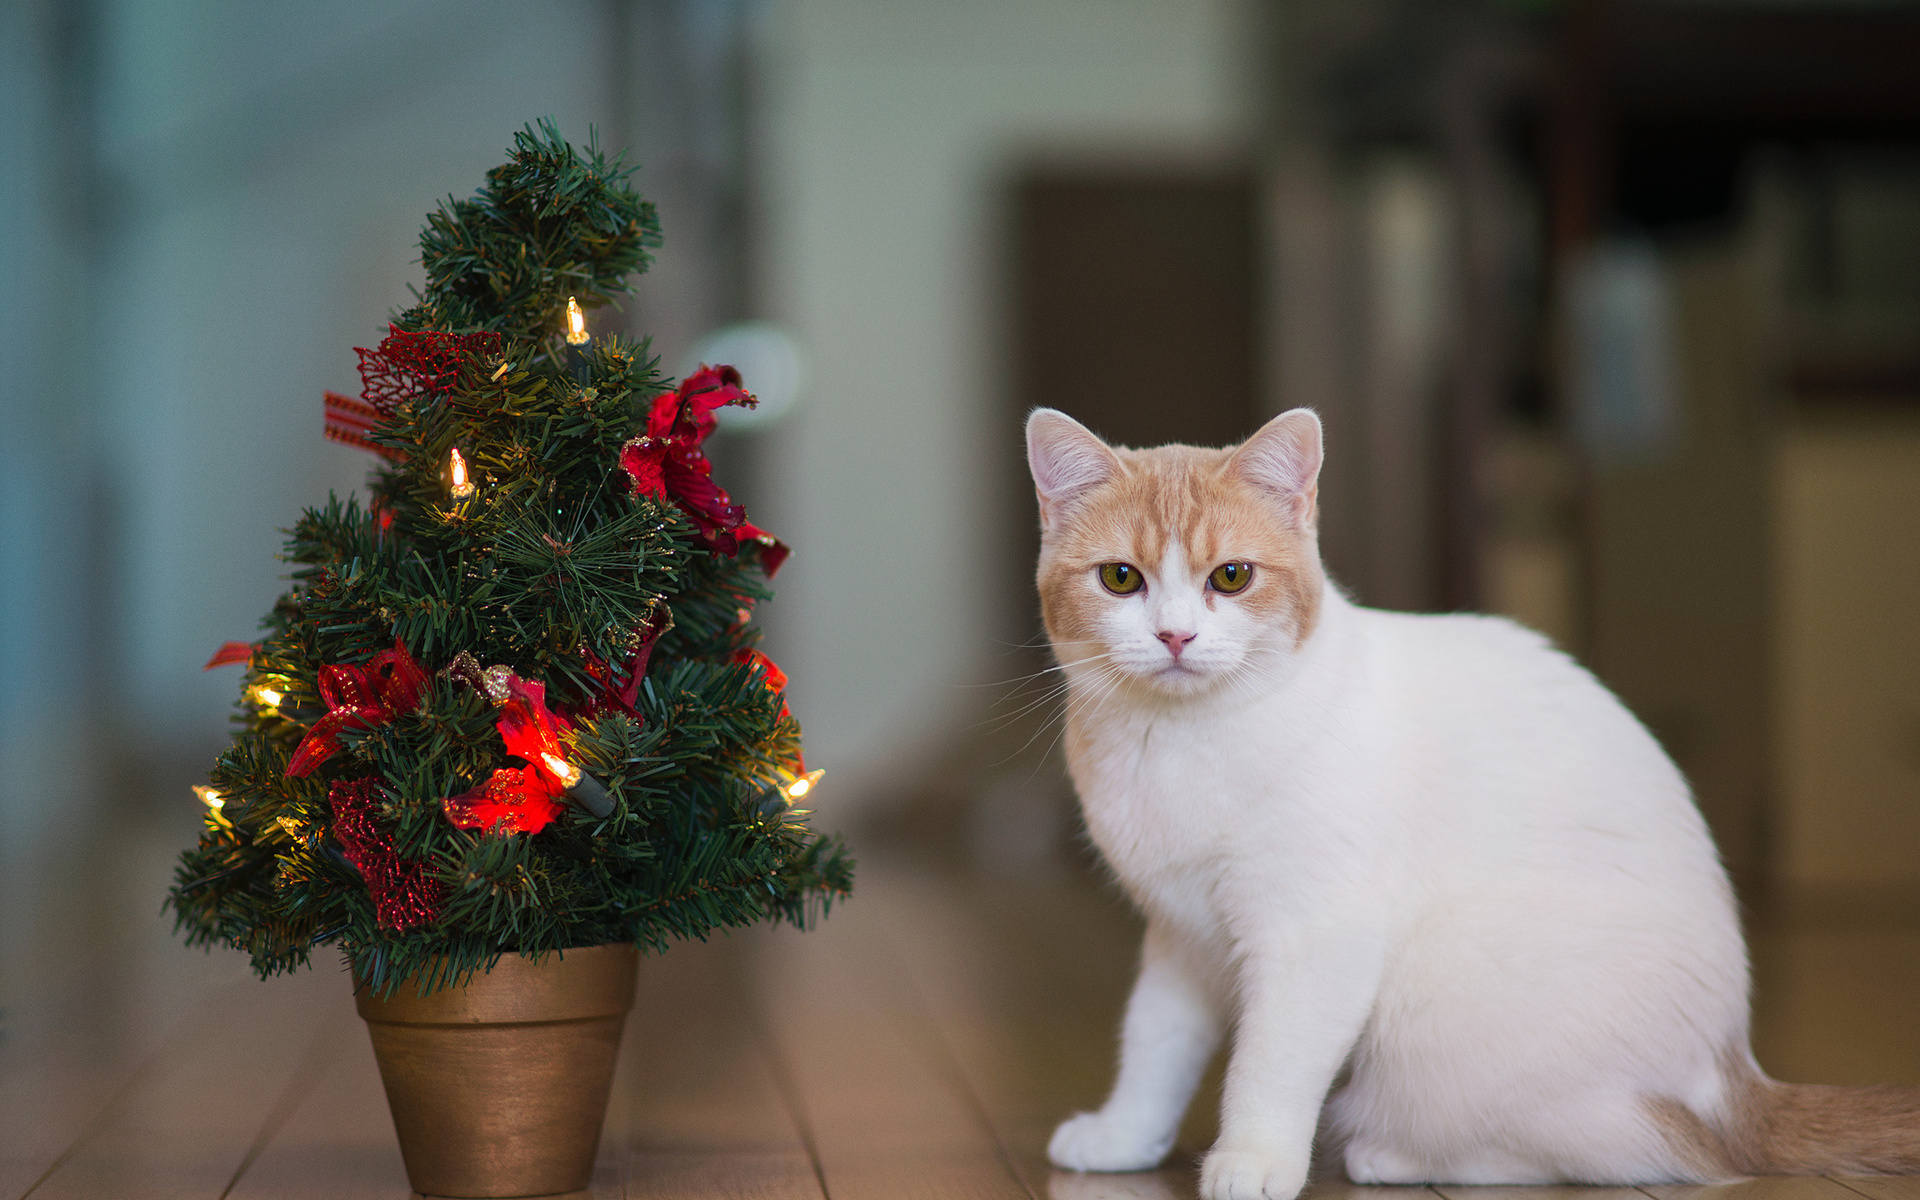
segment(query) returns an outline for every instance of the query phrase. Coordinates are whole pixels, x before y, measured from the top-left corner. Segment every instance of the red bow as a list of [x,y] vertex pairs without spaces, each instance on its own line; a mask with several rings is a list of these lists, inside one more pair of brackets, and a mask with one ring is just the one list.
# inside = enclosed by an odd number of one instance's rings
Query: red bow
[[506,832],[538,833],[560,814],[570,781],[563,777],[562,770],[578,771],[567,762],[567,748],[558,736],[571,725],[546,705],[544,685],[504,674],[505,695],[496,725],[509,753],[526,761],[525,768],[497,768],[484,784],[442,801],[443,814],[457,827],[467,829],[494,829],[502,826]]
[[755,406],[758,401],[742,387],[739,372],[731,366],[702,366],[673,392],[656,397],[645,434],[624,444],[619,462],[632,478],[634,494],[672,500],[697,525],[697,543],[712,553],[735,556],[744,543],[758,543],[762,548],[761,561],[769,577],[775,574],[790,550],[768,533],[746,521],[745,510],[711,479],[712,465],[699,447],[715,428],[714,410],[728,405]]
[[339,735],[343,730],[372,728],[418,709],[429,679],[397,638],[393,650],[379,653],[363,666],[328,664],[319,670],[319,693],[331,710],[314,723],[289,762],[286,773],[290,778],[308,775],[339,749]]

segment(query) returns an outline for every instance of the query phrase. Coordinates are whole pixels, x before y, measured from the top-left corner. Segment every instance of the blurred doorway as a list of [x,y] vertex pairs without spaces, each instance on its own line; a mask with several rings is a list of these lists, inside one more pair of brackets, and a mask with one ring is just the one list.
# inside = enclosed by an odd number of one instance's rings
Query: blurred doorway
[[[1041,406],[1061,409],[1113,443],[1142,448],[1173,442],[1216,447],[1245,439],[1265,417],[1258,350],[1258,294],[1261,253],[1256,236],[1257,182],[1251,167],[1027,173],[1012,189],[1013,386],[1008,391],[1016,406],[1004,427],[1018,430],[1028,411]],[[1027,641],[1039,636],[1037,600],[1030,580],[1039,542],[1036,520],[1024,486],[1008,530],[1009,591]],[[1008,477],[1025,479],[1024,465]]]

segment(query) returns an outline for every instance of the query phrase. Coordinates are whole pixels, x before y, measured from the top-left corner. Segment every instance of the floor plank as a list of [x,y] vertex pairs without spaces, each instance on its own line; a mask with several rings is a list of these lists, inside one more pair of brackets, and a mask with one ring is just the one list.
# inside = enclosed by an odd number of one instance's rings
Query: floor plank
[[[785,1200],[976,1197],[1015,1200],[1195,1200],[1198,1158],[1214,1134],[1217,1094],[1200,1096],[1166,1169],[1129,1175],[1077,1175],[1048,1165],[1044,1144],[1060,1118],[1101,1101],[1112,1075],[1117,1025],[1136,954],[1140,927],[1115,894],[1071,872],[986,877],[869,855],[857,897],[811,934],[765,929],[680,947],[644,963],[592,1188],[576,1200],[720,1195]],[[57,1161],[33,1197],[217,1198],[231,1180],[236,1200],[397,1200],[408,1191],[369,1043],[333,964],[265,984],[251,980],[237,957],[186,951],[146,912],[103,898],[94,914],[75,908],[54,949],[0,981],[0,1199],[17,1200]],[[1914,933],[1873,929],[1838,938],[1817,931],[1759,937],[1761,1044],[1803,1078],[1920,1079],[1904,983]],[[1920,1179],[1763,1179],[1718,1188],[1580,1189],[1362,1189],[1323,1169],[1308,1200],[1920,1200]]]
[[823,1200],[817,1172],[802,1127],[783,1092],[750,995],[753,958],[764,949],[768,931],[749,931],[676,947],[667,956],[643,961],[635,1009],[628,1026],[607,1137],[624,1145],[623,1176],[628,1197],[728,1196],[786,1200]]
[[[1431,1188],[1446,1200],[1647,1200],[1647,1193],[1639,1188],[1621,1187],[1460,1187],[1451,1183],[1437,1183]],[[1355,1188],[1353,1193],[1357,1196],[1371,1196],[1377,1188]]]
[[0,1197],[17,1198],[159,1063],[164,1050],[192,1034],[200,1013],[228,1010],[252,994],[245,957],[229,951],[205,952],[180,945],[168,918],[155,911],[155,897],[164,892],[178,838],[128,826],[71,858],[13,864],[0,881],[0,1067]]
[[1659,1185],[1640,1189],[1657,1200],[1857,1200],[1857,1195],[1830,1179],[1810,1177],[1763,1177],[1726,1184],[1689,1186]]
[[94,1200],[106,1196],[136,1196],[158,1200],[219,1198],[257,1146],[262,1135],[317,1078],[330,1017],[341,1008],[335,981],[309,974],[217,991],[213,1005],[111,1104],[99,1120],[79,1134],[50,1175],[28,1193],[36,1200]]
[[964,1084],[951,1070],[949,1056],[928,1033],[934,1026],[909,987],[887,929],[884,911],[894,899],[885,883],[863,878],[862,892],[811,934],[776,931],[760,961],[755,992],[779,1069],[792,1083],[799,1110],[817,1150],[827,1193],[835,1200],[912,1200],[916,1197],[993,1200],[1034,1200],[1036,1195],[1016,1174]]
[[367,1030],[354,1009],[347,979],[329,972],[333,1001],[318,1039],[323,1049],[323,1067],[312,1088],[303,1096],[236,1183],[231,1200],[336,1200],[341,1197],[406,1196],[409,1187]]
[[1871,1176],[1867,1177],[1834,1177],[1834,1181],[1854,1192],[1874,1200],[1920,1200],[1920,1177],[1902,1177]]

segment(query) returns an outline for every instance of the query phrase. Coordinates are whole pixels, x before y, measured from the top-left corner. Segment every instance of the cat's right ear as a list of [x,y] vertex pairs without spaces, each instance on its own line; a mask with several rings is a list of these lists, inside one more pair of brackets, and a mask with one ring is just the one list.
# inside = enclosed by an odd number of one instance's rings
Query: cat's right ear
[[1092,488],[1112,478],[1119,471],[1119,461],[1110,448],[1097,436],[1061,411],[1040,407],[1029,416],[1026,426],[1028,462],[1036,490],[1043,533],[1049,531],[1071,503]]

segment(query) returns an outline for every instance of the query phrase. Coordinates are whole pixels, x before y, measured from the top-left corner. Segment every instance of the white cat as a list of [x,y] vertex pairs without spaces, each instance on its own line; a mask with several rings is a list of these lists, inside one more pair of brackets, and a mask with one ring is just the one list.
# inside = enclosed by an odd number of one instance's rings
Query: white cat
[[1041,408],[1026,425],[1043,533],[1037,577],[1047,629],[1070,684],[1066,752],[1091,836],[1148,921],[1140,971],[1123,1023],[1118,1081],[1104,1107],[1061,1124],[1049,1146],[1055,1164],[1080,1171],[1149,1169],[1166,1156],[1205,1065],[1232,1031],[1218,1141],[1205,1159],[1200,1190],[1210,1200],[1291,1200],[1306,1182],[1310,1148],[1323,1118],[1355,1182],[1489,1184],[1689,1182],[1761,1173],[1920,1171],[1920,1088],[1809,1088],[1766,1079],[1748,1049],[1748,964],[1730,886],[1684,779],[1644,728],[1593,677],[1538,636],[1497,617],[1406,615],[1358,608],[1325,581],[1315,540],[1321,425],[1307,409],[1281,414],[1238,449],[1113,449],[1064,414]]

